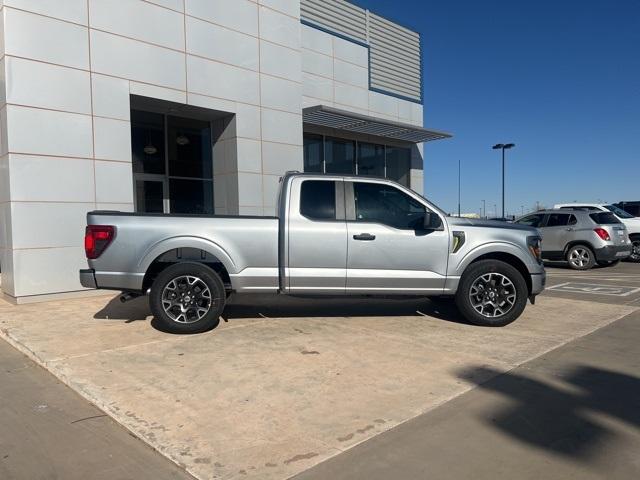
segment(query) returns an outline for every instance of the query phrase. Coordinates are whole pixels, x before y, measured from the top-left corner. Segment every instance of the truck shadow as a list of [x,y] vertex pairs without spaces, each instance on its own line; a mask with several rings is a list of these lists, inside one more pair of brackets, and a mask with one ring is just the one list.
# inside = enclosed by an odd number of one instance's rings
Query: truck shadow
[[609,454],[615,450],[617,432],[612,429],[610,418],[636,429],[640,428],[640,379],[623,373],[591,366],[577,366],[555,378],[554,385],[541,381],[528,373],[524,375],[514,372],[503,373],[486,367],[468,368],[458,374],[459,378],[475,384],[481,389],[504,397],[509,403],[498,402],[498,408],[491,408],[476,414],[480,421],[522,443],[586,463],[601,464],[606,461],[604,447]]
[[[259,318],[349,317],[426,316],[457,323],[466,323],[455,307],[452,301],[435,301],[420,297],[353,297],[345,298],[329,297],[325,298],[311,297],[298,297],[263,295],[235,295],[230,298],[222,317],[226,322],[236,319]],[[116,295],[102,309],[94,314],[93,319],[130,322],[149,320],[151,316],[147,297],[141,297],[122,303]],[[156,322],[152,320],[151,325],[157,328]]]

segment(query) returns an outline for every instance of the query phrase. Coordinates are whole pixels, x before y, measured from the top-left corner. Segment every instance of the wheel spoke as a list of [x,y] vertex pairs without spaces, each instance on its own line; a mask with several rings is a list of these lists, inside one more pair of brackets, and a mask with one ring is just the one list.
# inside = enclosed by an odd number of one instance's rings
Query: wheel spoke
[[178,323],[192,323],[200,320],[209,312],[213,303],[212,296],[208,286],[201,278],[190,275],[182,275],[171,280],[166,284],[162,292],[161,298],[162,308],[169,318]]
[[472,284],[468,294],[473,309],[477,311],[480,315],[491,318],[501,317],[506,314],[512,309],[516,302],[516,292],[514,284],[506,275],[495,272],[480,275]]

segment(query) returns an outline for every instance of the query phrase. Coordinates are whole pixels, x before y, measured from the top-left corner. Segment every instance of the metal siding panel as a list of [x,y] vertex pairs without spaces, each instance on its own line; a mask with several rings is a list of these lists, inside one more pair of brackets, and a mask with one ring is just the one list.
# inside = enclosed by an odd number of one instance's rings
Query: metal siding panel
[[370,87],[378,90],[410,99],[418,102],[422,102],[422,68],[420,34],[343,0],[301,0],[301,18],[319,26],[362,42],[368,43],[370,50],[370,62],[369,69]]

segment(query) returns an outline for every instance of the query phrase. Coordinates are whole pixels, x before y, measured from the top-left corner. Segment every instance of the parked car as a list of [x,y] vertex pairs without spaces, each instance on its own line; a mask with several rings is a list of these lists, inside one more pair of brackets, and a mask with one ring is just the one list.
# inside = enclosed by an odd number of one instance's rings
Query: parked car
[[532,303],[545,286],[545,273],[540,254],[540,235],[535,229],[527,226],[451,217],[416,193],[392,181],[370,178],[288,173],[281,181],[277,217],[174,215],[95,211],[87,214],[85,248],[90,268],[79,271],[81,284],[86,287],[124,291],[122,301],[148,293],[152,313],[165,329],[180,333],[200,332],[215,327],[229,294],[247,292],[298,295],[391,295],[448,296],[454,299],[464,317],[475,324],[489,326],[504,326],[520,316],[529,298]]
[[640,217],[640,201],[624,201],[613,204],[617,207],[620,208],[635,217]]
[[640,263],[640,218],[635,217],[624,210],[612,204],[586,203],[568,203],[566,204],[558,204],[553,207],[556,209],[593,209],[613,213],[626,227],[630,238],[632,242],[632,254],[626,259],[630,262]]
[[539,211],[516,220],[516,224],[536,227],[542,236],[542,258],[551,261],[567,261],[570,268],[577,270],[588,270],[597,264],[603,266],[614,264],[630,255],[632,247],[625,225],[611,212],[592,209],[556,209]]

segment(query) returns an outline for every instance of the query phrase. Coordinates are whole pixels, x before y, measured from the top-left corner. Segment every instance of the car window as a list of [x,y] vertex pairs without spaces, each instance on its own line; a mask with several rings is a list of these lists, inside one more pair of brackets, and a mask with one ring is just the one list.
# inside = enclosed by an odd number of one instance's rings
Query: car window
[[394,187],[385,184],[354,182],[355,217],[357,222],[372,222],[381,223],[399,229],[418,229],[422,228],[426,211],[426,207],[422,204],[408,195]]
[[570,214],[559,214],[553,213],[555,214],[550,214],[547,220],[546,227],[551,227],[564,226],[568,225]]
[[570,215],[569,222],[568,220],[568,225],[576,225],[577,223],[577,219],[575,215]]
[[606,205],[605,208],[611,212],[613,212],[617,217],[626,219],[629,218],[634,218],[633,215],[632,215],[625,211],[613,205]]
[[335,181],[323,181],[307,180],[302,183],[301,190],[300,213],[307,218],[315,220],[334,220],[336,217],[336,206]]
[[589,214],[589,216],[595,223],[604,225],[611,224],[618,224],[622,223],[613,213],[609,212],[597,212]]
[[526,217],[524,217],[520,219],[516,222],[515,223],[534,227],[538,228],[540,225],[544,216],[544,215],[540,214],[536,214],[534,215],[530,215]]

